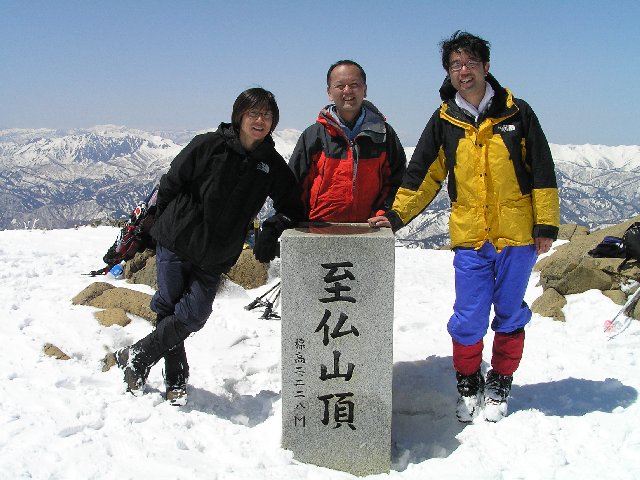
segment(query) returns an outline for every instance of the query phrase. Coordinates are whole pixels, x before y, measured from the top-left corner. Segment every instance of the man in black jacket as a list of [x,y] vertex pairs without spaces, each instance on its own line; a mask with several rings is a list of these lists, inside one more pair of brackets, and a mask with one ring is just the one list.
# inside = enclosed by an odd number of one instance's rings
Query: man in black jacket
[[272,260],[276,256],[277,240],[282,231],[302,219],[303,211],[298,184],[282,157],[276,152],[271,134],[278,122],[279,112],[273,94],[261,88],[254,88],[241,93],[234,103],[231,124],[222,123],[216,132],[196,136],[173,161],[169,170],[161,179],[157,203],[157,219],[150,233],[157,242],[156,252],[158,289],[151,302],[151,309],[157,313],[157,325],[153,332],[133,345],[121,349],[115,353],[117,365],[123,370],[128,391],[135,395],[141,394],[150,369],[160,358],[165,357],[165,378],[168,400],[175,405],[186,404],[186,384],[189,371],[184,344],[186,337],[202,328],[210,316],[220,275],[232,267],[240,255],[251,219],[259,212],[267,197],[271,197],[276,214],[264,222],[263,230],[253,250],[257,259],[264,262]]

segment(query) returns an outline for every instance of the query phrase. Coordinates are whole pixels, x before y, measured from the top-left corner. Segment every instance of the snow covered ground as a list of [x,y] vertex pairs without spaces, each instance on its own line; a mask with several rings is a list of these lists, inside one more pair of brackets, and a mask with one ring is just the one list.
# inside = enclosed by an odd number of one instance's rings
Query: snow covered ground
[[[0,479],[202,479],[217,480],[350,479],[352,475],[295,462],[290,452],[280,449],[280,321],[259,319],[259,313],[246,311],[242,307],[268,288],[246,291],[230,283],[219,293],[208,325],[186,341],[191,369],[189,405],[177,409],[163,402],[162,366],[153,367],[145,395],[137,398],[126,393],[120,370],[100,371],[100,361],[105,352],[133,342],[149,332],[152,326],[138,317],[127,327],[101,327],[93,316],[93,307],[71,305],[71,298],[96,279],[80,275],[102,266],[100,259],[116,237],[116,228],[82,228],[76,230],[28,231],[0,231]],[[634,322],[622,335],[608,342],[602,333],[602,324],[620,308],[595,290],[569,297],[565,308],[566,324],[536,315],[528,327],[524,358],[514,380],[509,417],[498,423],[458,424],[454,414],[456,393],[449,338],[445,327],[453,301],[452,252],[397,248],[396,253],[393,408],[393,465],[391,473],[367,478],[409,480],[440,479],[640,479],[640,407],[638,402],[640,322]],[[43,345],[54,343],[73,358],[64,362],[43,355]],[[531,303],[542,291],[534,274],[526,298]],[[114,284],[152,293],[151,288],[108,279]],[[490,348],[485,346],[485,361],[489,361]],[[270,270],[277,275],[277,262]]]

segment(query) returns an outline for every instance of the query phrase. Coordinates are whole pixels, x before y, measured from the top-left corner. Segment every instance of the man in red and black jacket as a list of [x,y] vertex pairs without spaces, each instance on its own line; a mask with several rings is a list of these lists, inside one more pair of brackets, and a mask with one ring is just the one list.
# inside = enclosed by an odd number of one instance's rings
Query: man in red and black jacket
[[406,165],[405,152],[395,132],[377,108],[370,102],[365,100],[367,89],[365,72],[359,64],[350,60],[341,60],[330,66],[327,75],[327,93],[332,103],[321,110],[315,123],[306,129],[300,137],[288,164],[303,187],[302,198],[308,220],[344,223],[360,223],[390,208],[403,177]]

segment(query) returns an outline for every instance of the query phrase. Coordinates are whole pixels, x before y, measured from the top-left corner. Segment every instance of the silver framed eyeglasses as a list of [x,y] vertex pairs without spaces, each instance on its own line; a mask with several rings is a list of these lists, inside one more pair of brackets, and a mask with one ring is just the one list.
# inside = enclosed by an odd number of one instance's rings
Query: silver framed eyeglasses
[[261,117],[266,121],[272,120],[273,118],[273,113],[271,112],[262,112],[254,110],[250,110],[249,112],[248,110],[248,116],[252,119],[257,119]]
[[465,67],[469,70],[475,69],[476,68],[483,64],[482,63],[481,61],[469,60],[468,61],[463,63],[461,62],[455,62],[451,64],[450,63],[449,70],[455,72],[461,71],[460,70],[464,67]]

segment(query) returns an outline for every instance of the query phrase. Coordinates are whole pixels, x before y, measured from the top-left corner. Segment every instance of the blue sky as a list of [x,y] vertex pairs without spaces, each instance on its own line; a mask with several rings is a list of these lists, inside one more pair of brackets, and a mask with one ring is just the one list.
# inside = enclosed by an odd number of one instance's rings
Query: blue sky
[[261,86],[275,93],[282,114],[278,128],[305,129],[328,101],[326,94],[326,70],[336,59],[356,59],[367,71],[368,98],[386,115],[406,147],[413,146],[440,100],[437,92],[446,72],[441,68],[438,42],[460,28],[479,35],[491,41],[491,73],[517,96],[528,101],[537,114],[550,142],[564,144],[640,145],[637,117],[640,111],[640,62],[637,55],[640,43],[640,4],[637,0],[583,1],[401,1],[248,1],[0,0],[0,128],[71,128],[110,124],[147,129],[199,129],[216,127],[220,121],[228,121],[235,96],[248,87]]

